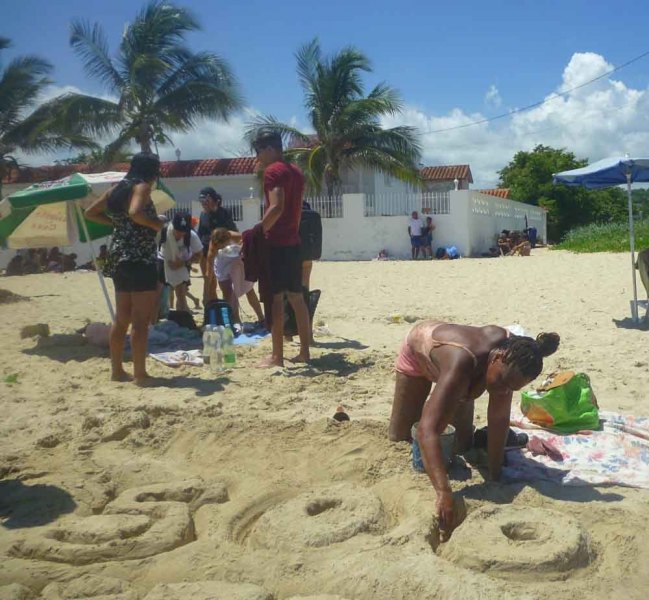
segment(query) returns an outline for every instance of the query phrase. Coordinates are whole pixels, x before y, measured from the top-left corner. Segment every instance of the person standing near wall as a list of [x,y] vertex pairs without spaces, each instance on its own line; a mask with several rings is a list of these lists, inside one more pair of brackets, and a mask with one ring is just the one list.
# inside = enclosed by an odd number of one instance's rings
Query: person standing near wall
[[[237,227],[229,210],[222,206],[222,196],[212,187],[204,187],[199,194],[199,200],[202,207],[202,211],[199,218],[198,234],[203,246],[202,256],[200,260],[200,269],[204,280],[203,291],[203,303],[216,297],[216,284],[215,280],[208,277],[213,266],[207,264],[207,258],[210,242],[212,232],[217,228],[224,228],[230,231],[238,231]],[[210,286],[211,281],[213,285],[213,290]]]
[[432,259],[433,255],[432,243],[433,239],[433,233],[435,226],[431,218],[433,217],[427,216],[425,222],[424,230],[422,232],[422,254],[424,258],[428,258]]
[[412,259],[415,260],[419,255],[422,244],[422,232],[425,228],[424,222],[419,216],[417,211],[413,211],[408,226],[408,231],[411,241],[411,247]]
[[293,361],[298,362],[308,362],[310,358],[309,347],[310,339],[308,310],[302,293],[302,259],[300,251],[299,227],[301,219],[304,185],[304,176],[298,167],[285,161],[283,151],[281,135],[273,130],[261,130],[253,143],[258,160],[264,169],[263,184],[265,199],[264,213],[261,224],[270,250],[269,262],[272,297],[272,355],[261,363],[261,367],[283,366],[284,358],[283,350],[284,318],[284,293],[295,313],[300,344],[300,351]]

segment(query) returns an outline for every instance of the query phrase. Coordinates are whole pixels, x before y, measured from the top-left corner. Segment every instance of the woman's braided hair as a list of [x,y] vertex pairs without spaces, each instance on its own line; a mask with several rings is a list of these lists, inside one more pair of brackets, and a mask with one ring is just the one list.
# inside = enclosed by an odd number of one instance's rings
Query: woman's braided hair
[[543,366],[543,358],[552,354],[557,350],[560,342],[560,336],[556,333],[541,333],[534,339],[530,337],[512,335],[501,343],[498,347],[504,351],[503,359],[503,363],[515,366],[523,376],[534,379],[541,373]]

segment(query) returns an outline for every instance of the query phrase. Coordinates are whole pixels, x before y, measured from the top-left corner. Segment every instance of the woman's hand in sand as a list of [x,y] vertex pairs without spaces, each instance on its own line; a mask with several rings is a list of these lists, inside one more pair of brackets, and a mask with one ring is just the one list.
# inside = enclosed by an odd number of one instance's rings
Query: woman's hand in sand
[[440,537],[441,541],[445,541],[449,538],[453,528],[454,522],[454,504],[452,492],[453,491],[448,490],[437,493],[437,505],[436,506],[440,532]]

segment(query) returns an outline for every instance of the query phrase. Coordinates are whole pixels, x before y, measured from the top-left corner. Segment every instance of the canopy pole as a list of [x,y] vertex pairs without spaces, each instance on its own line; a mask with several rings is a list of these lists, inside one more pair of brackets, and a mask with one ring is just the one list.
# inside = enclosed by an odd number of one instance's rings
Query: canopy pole
[[111,322],[115,322],[115,315],[111,300],[105,283],[103,275],[97,261],[94,249],[87,227],[81,206],[79,200],[75,204],[77,212],[78,218],[81,224],[90,252],[91,256],[107,306],[111,318]]
[[630,171],[626,173],[627,182],[628,210],[630,241],[631,264],[632,272],[633,301],[632,306],[632,318],[635,323],[639,323],[637,297],[637,292],[635,260],[635,244],[634,227],[633,210],[631,184],[631,173]]

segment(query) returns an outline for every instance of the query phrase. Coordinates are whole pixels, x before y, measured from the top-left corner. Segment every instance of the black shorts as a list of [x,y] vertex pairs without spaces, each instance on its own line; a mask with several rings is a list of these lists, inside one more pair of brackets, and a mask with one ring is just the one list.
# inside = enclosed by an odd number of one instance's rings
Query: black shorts
[[160,284],[165,285],[166,283],[164,267],[164,260],[160,259],[158,259],[156,265],[157,275],[157,279]]
[[284,292],[302,293],[302,263],[299,244],[294,246],[278,246],[270,248],[270,278],[271,290],[273,294],[278,294]]
[[113,275],[113,281],[116,292],[124,292],[128,293],[154,291],[157,289],[158,281],[158,275],[157,268],[155,263],[132,262],[119,262]]

